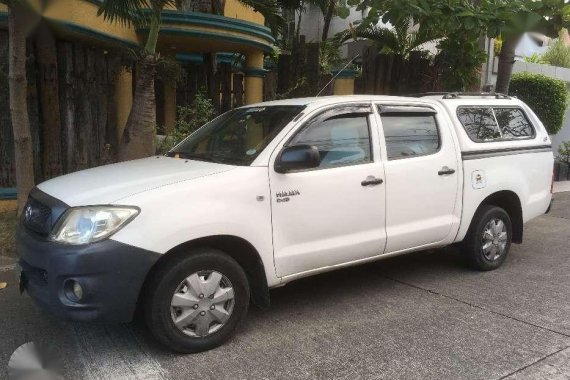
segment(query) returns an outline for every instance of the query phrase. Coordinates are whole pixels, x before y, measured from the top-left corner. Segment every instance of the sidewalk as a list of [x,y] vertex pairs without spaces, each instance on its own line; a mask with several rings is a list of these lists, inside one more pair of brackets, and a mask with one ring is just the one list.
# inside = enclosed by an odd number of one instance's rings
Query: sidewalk
[[562,181],[558,182],[554,182],[554,187],[553,191],[554,193],[565,192],[570,191],[570,181]]

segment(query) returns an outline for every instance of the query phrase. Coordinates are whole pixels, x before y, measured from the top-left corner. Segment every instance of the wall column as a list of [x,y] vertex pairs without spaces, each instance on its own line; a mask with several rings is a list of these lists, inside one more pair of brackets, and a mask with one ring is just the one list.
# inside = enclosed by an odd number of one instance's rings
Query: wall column
[[264,55],[262,51],[256,51],[247,54],[246,59],[246,67],[244,68],[245,80],[244,91],[245,89],[245,96],[244,101],[245,105],[261,102],[263,101],[263,79],[265,75],[265,71],[263,68],[263,63]]
[[130,113],[133,101],[133,82],[132,73],[123,67],[117,77],[115,85],[115,94],[117,114],[117,141],[120,142]]
[[333,76],[337,75],[334,81],[333,88],[333,95],[354,95],[354,86],[355,78],[357,74],[356,70],[349,69],[345,69],[341,71],[332,71]]

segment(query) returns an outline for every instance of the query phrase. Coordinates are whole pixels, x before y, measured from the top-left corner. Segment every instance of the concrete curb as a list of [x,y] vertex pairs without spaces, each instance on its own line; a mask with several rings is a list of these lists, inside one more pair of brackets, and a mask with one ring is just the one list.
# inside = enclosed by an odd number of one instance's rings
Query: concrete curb
[[558,182],[554,182],[554,186],[553,191],[555,193],[566,192],[570,191],[570,181],[562,181]]

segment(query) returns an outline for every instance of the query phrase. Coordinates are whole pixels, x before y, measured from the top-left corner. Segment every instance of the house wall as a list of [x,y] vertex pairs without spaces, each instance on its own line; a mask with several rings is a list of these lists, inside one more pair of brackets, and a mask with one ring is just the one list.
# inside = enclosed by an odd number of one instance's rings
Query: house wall
[[[306,11],[302,16],[300,34],[305,35],[307,42],[316,42],[321,41],[324,22],[324,17],[319,7],[311,4],[306,7]],[[350,24],[362,20],[363,16],[362,12],[358,11],[354,8],[350,8],[350,15],[345,19],[335,16],[332,18],[329,29],[329,38],[340,32],[348,29]]]
[[254,11],[237,0],[226,0],[225,5],[224,12],[224,16],[226,17],[239,19],[259,24],[264,25],[264,17],[259,13]]

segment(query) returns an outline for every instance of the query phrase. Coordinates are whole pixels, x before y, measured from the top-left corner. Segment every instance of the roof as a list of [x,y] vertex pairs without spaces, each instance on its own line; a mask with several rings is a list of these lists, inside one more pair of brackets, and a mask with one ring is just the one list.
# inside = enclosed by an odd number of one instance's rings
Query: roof
[[429,104],[439,103],[462,104],[496,104],[499,102],[508,104],[515,103],[521,103],[518,99],[499,94],[485,93],[433,93],[424,95],[404,96],[370,95],[327,96],[286,99],[265,102],[249,105],[246,107],[275,106],[312,106],[317,107],[332,104],[348,102],[371,102],[394,101],[421,102]]
[[248,105],[248,107],[271,106],[302,105],[300,106],[315,105],[322,105],[346,102],[356,102],[360,101],[364,102],[377,101],[393,101],[395,100],[408,101],[413,99],[417,101],[419,98],[397,96],[377,95],[354,95],[340,96],[326,96],[314,97],[298,98],[278,100],[271,101]]

